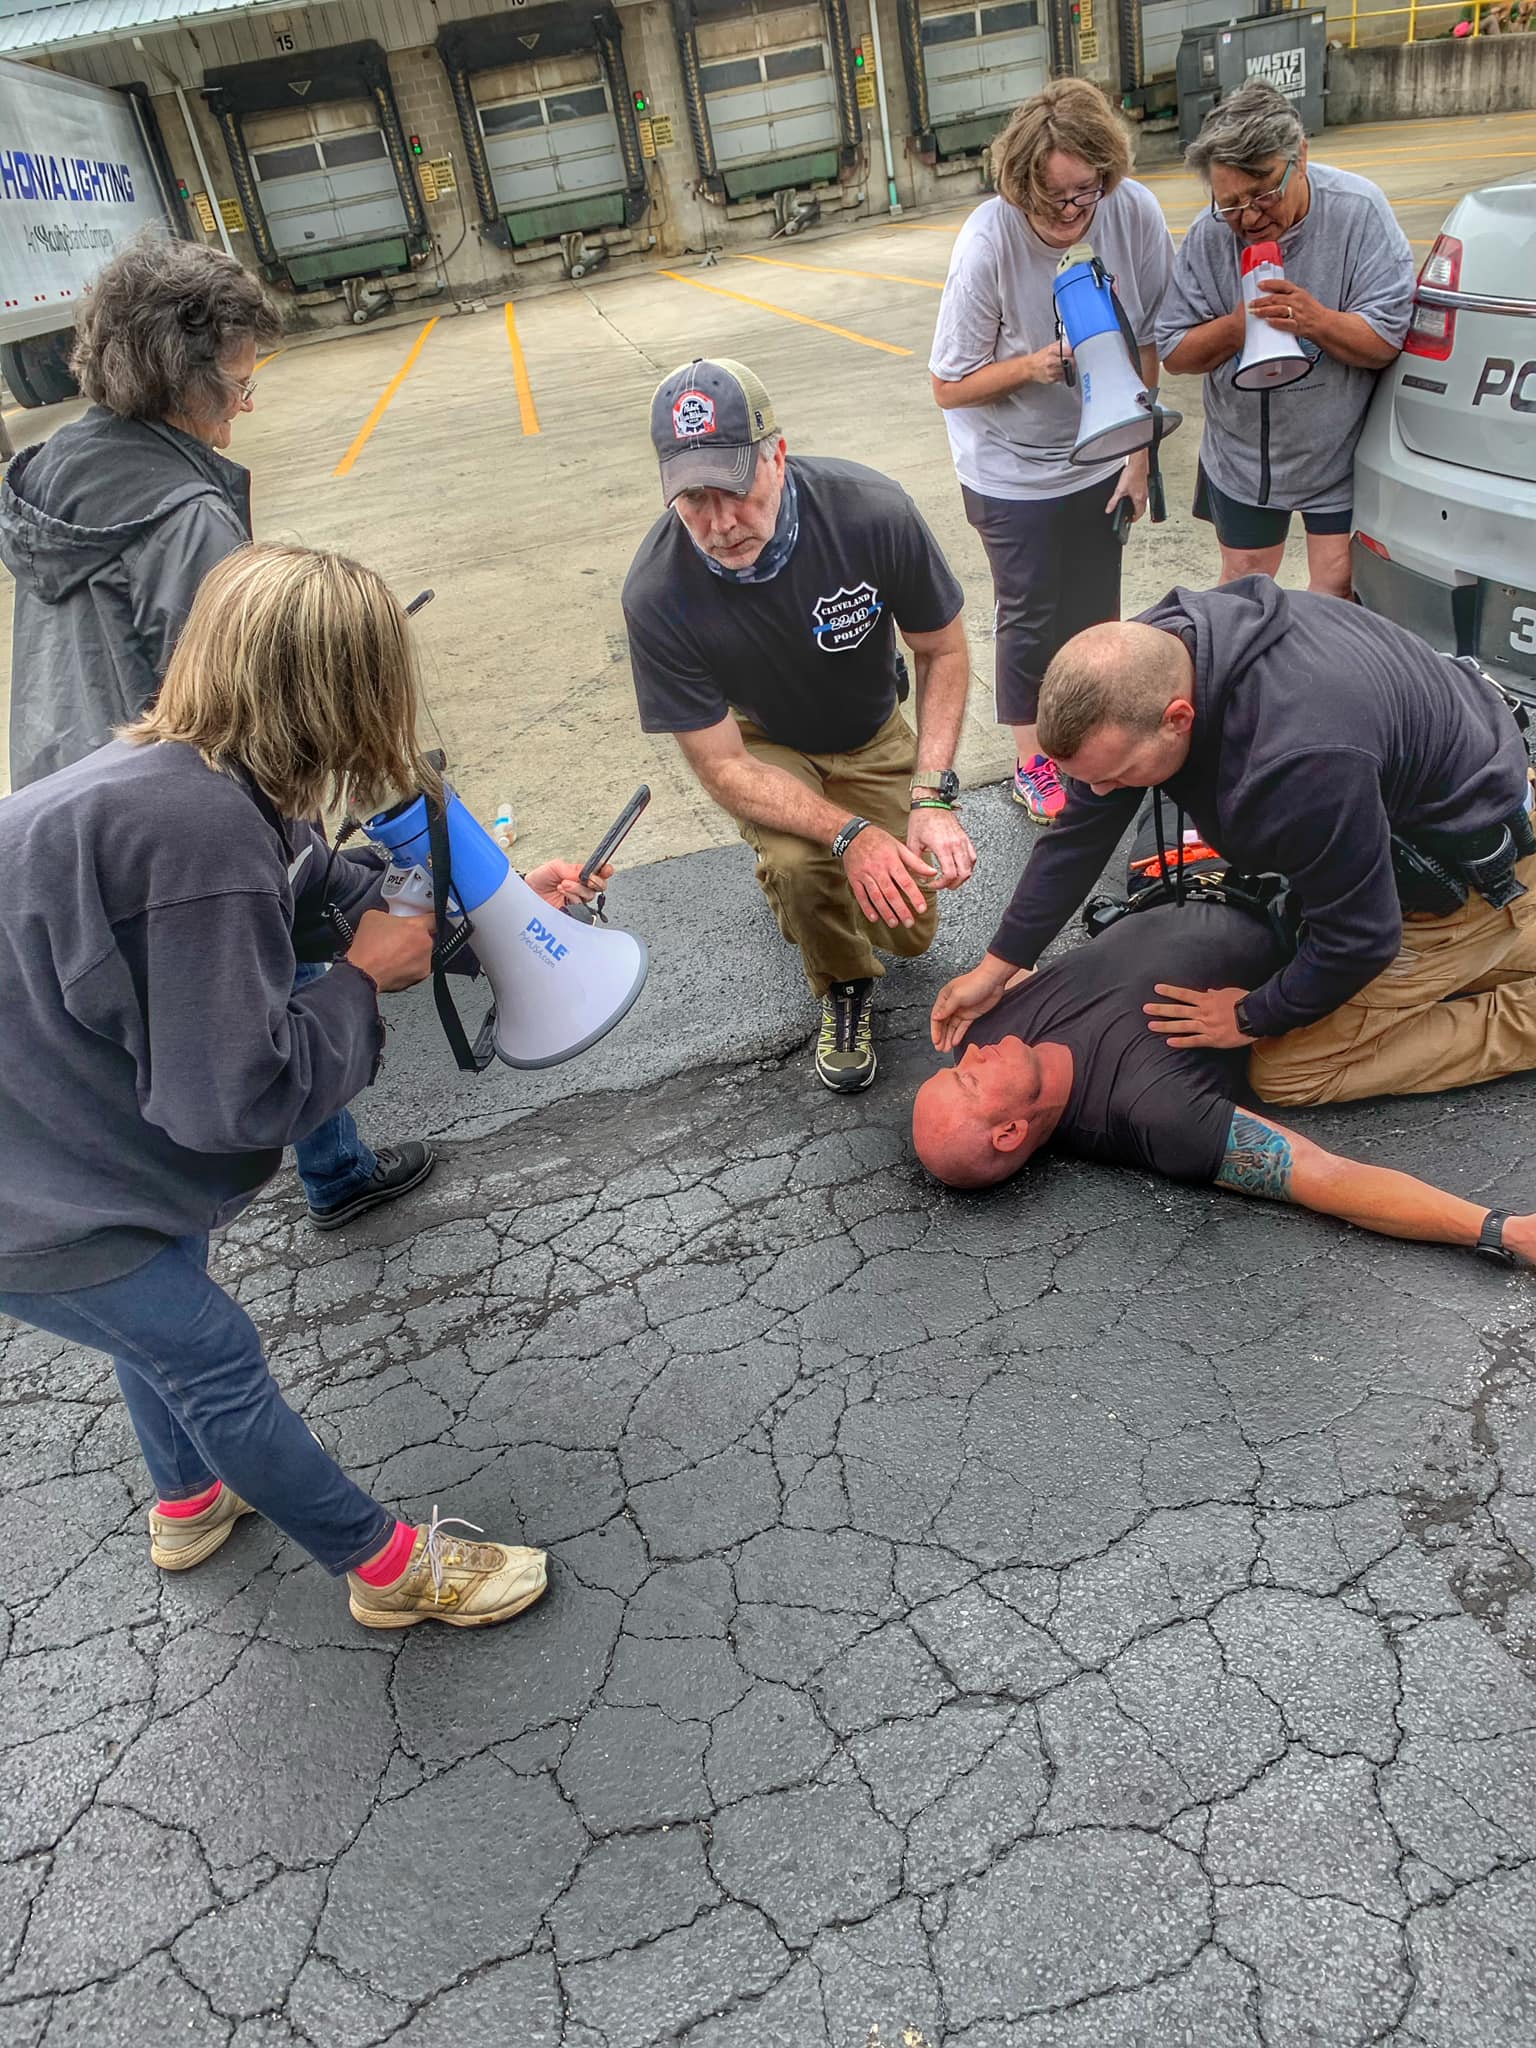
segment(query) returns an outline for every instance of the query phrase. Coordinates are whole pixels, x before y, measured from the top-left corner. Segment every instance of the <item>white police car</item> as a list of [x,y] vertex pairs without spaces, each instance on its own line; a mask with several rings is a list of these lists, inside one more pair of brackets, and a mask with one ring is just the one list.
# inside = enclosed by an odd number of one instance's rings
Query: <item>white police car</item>
[[1352,552],[1355,588],[1362,602],[1450,652],[1475,655],[1497,678],[1536,704],[1536,174],[1527,170],[1470,194],[1453,209],[1420,272],[1414,313],[1403,352],[1380,380],[1357,451]]

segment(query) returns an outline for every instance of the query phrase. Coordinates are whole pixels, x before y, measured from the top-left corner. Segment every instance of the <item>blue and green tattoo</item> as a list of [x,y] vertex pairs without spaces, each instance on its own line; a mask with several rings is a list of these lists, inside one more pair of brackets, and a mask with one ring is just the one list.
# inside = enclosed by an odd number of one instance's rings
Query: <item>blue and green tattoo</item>
[[1216,1177],[1216,1184],[1234,1191],[1278,1201],[1291,1201],[1292,1146],[1288,1137],[1251,1113],[1237,1108],[1231,1118],[1224,1160]]

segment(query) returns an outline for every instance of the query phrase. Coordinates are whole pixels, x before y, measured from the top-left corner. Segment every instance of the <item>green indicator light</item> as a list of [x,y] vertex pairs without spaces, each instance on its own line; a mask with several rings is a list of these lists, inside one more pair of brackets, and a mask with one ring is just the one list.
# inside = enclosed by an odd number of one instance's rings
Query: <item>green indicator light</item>
[[637,91],[634,95],[634,105],[636,113],[643,115],[648,111],[649,101],[644,93]]

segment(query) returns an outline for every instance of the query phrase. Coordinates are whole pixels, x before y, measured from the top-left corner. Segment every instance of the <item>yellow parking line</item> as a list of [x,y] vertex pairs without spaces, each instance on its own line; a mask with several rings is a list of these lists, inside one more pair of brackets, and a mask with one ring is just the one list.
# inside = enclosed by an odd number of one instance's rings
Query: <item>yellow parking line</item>
[[519,405],[522,429],[525,436],[540,434],[541,430],[525,360],[518,334],[512,302],[508,301],[505,305],[505,320]]
[[774,259],[738,251],[732,253],[736,259],[812,273],[894,282],[940,291],[944,288],[943,281],[857,269],[799,263],[783,259]]
[[252,375],[257,374],[279,355],[284,351],[280,346],[256,363]]
[[817,320],[770,303],[669,270],[662,270],[659,275],[784,318],[893,355],[911,356],[910,349],[871,338],[847,329]]
[[896,229],[904,231],[937,233],[953,235],[959,232],[959,225],[947,226],[922,222],[903,222],[885,221],[878,224],[883,229]]
[[344,477],[349,473],[418,357],[440,316],[433,316],[422,328],[403,363],[382,394],[345,455],[332,473],[334,477]]

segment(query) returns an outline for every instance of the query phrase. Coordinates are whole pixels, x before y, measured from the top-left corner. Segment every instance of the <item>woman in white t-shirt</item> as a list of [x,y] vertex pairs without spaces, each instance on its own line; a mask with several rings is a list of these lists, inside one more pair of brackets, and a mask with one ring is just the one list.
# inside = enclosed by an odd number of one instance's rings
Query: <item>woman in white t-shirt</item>
[[1121,548],[1110,515],[1123,497],[1139,518],[1147,500],[1147,456],[1077,467],[1070,459],[1080,422],[1081,393],[1062,378],[1065,359],[1056,324],[1053,283],[1063,253],[1086,240],[1108,269],[1139,345],[1143,378],[1150,389],[1158,379],[1152,327],[1174,260],[1171,238],[1155,197],[1131,178],[1131,135],[1101,91],[1082,79],[1056,81],[1021,107],[995,143],[993,155],[999,195],[975,208],[958,234],[942,299],[930,362],[934,397],[943,411],[968,519],[982,539],[994,577],[996,717],[1014,728],[1017,752],[1013,795],[1037,823],[1050,824],[1066,801],[1054,764],[1038,751],[1036,713],[1040,684],[1050,659],[1077,631],[1120,614]]

